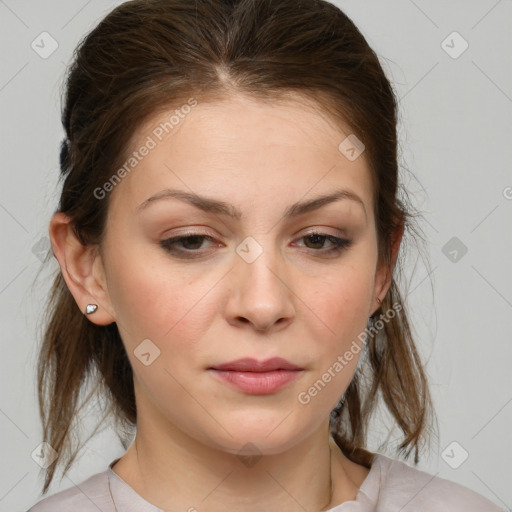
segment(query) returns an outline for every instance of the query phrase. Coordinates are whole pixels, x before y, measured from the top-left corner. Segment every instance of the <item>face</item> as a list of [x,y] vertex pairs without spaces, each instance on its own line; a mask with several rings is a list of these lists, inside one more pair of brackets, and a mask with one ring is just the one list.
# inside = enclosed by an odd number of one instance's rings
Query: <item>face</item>
[[[247,443],[253,443],[264,454],[280,453],[320,429],[351,381],[361,352],[354,345],[376,306],[375,297],[384,295],[383,282],[377,267],[377,248],[371,180],[364,154],[350,161],[337,147],[351,131],[337,126],[316,108],[305,108],[303,98],[280,103],[268,103],[238,96],[222,101],[198,104],[160,141],[153,130],[171,117],[173,109],[153,118],[134,135],[133,150],[142,147],[150,136],[156,144],[111,192],[107,227],[101,253],[108,299],[133,368],[139,417],[190,436],[201,443],[233,454]],[[281,357],[294,367],[291,370],[281,361],[258,373],[236,364],[223,371],[220,366],[246,357],[259,362]],[[310,201],[339,192],[338,196],[319,203]],[[348,350],[352,358],[343,357]]]

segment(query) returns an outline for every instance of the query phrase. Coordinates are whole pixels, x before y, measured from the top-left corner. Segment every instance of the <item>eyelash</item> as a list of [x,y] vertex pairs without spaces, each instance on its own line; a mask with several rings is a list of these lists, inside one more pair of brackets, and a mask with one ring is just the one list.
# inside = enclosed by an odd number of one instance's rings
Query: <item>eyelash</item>
[[[214,238],[208,235],[191,232],[181,236],[165,239],[160,242],[160,245],[166,252],[177,255],[181,255],[181,257],[188,258],[201,257],[200,250],[180,249],[176,249],[175,246],[184,240],[192,238],[198,238],[210,241],[214,241]],[[322,237],[331,242],[334,246],[329,249],[310,249],[311,251],[328,255],[336,255],[352,245],[352,240],[341,238],[321,232],[313,231],[299,238],[300,239],[316,236]]]

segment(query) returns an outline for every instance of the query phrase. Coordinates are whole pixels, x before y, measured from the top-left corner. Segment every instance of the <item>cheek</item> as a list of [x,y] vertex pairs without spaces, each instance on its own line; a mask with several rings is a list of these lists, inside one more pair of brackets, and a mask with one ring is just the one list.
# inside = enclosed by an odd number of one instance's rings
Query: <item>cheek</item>
[[313,321],[308,322],[309,337],[314,343],[304,348],[315,355],[311,374],[300,387],[297,399],[301,406],[303,419],[308,418],[312,423],[320,415],[319,411],[331,411],[347,388],[352,379],[361,355],[365,331],[368,324],[368,307],[373,288],[372,274],[357,268],[347,267],[324,283],[322,287],[315,285],[315,289],[306,305],[316,314]]
[[368,318],[368,309],[373,288],[373,277],[370,271],[366,272],[352,267],[347,267],[336,273],[332,273],[320,281],[304,282],[309,289],[308,299],[304,301],[305,307],[309,309],[317,320],[311,324],[315,328],[322,329],[334,343],[341,339],[346,340],[348,336],[353,335],[366,326]]
[[172,338],[172,344],[196,340],[213,312],[212,304],[208,300],[208,295],[217,280],[205,272],[188,272],[172,267],[156,257],[154,263],[134,252],[131,256],[124,257],[120,263],[111,267],[109,283],[109,295],[113,304],[119,329],[126,344],[133,347],[145,339],[152,339],[162,350]]

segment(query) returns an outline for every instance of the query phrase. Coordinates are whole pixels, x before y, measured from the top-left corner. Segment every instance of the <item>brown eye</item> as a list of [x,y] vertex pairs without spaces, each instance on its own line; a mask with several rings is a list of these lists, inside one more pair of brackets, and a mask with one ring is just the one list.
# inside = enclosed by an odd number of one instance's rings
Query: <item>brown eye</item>
[[[193,253],[200,253],[204,240],[214,241],[213,237],[207,235],[191,233],[185,236],[173,237],[161,241],[160,245],[165,251],[179,255],[182,254],[184,258],[190,256],[193,257],[197,255]],[[191,253],[188,256],[187,253]]]
[[196,235],[192,235],[194,236],[189,236],[179,239],[179,243],[182,243],[184,248],[185,248],[190,250],[199,249],[205,237],[204,236]]
[[310,245],[306,244],[309,248],[318,249],[322,249],[324,244],[327,239],[327,236],[318,234],[313,234],[305,237],[304,236],[304,240],[308,241],[312,244]]
[[[338,252],[350,246],[352,242],[349,240],[340,238],[335,236],[322,233],[311,233],[300,238],[306,242],[304,245],[308,248],[320,253],[320,251],[329,253],[332,252]],[[326,248],[324,245],[328,241],[332,246]]]

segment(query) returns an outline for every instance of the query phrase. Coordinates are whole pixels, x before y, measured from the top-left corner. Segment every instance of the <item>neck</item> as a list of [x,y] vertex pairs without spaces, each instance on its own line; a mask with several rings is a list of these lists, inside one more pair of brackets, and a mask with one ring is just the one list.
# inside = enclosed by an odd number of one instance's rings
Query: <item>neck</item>
[[328,423],[308,438],[284,452],[278,454],[250,457],[230,453],[210,447],[191,438],[178,429],[172,431],[155,428],[155,425],[142,423],[138,428],[136,439],[115,466],[115,472],[147,501],[164,510],[180,510],[208,512],[226,512],[243,510],[249,512],[265,509],[292,512],[308,510],[327,510],[344,501],[355,499],[357,491],[368,471],[348,460],[329,436]]

